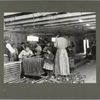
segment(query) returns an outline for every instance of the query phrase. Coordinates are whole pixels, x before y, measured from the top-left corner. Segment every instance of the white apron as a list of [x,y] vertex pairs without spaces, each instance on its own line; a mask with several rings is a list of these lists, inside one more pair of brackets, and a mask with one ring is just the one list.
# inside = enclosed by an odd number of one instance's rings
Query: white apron
[[59,38],[57,38],[55,44],[55,45],[57,48],[57,50],[55,60],[55,75],[69,75],[70,74],[69,61],[68,55],[66,49],[65,49],[67,46],[67,40],[65,38],[61,37]]

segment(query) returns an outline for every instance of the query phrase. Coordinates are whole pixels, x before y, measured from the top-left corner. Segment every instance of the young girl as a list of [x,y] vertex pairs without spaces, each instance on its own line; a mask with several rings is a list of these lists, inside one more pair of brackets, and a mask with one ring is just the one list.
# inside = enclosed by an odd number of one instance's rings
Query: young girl
[[47,73],[49,79],[50,77],[51,79],[52,74],[53,75],[54,66],[53,59],[54,61],[54,56],[50,50],[48,49],[47,49],[45,54],[44,55],[44,63],[43,70],[44,68]]
[[24,49],[24,50],[21,51],[18,57],[19,57],[19,60],[22,61],[21,64],[21,77],[20,75],[21,78],[25,78],[24,75],[24,70],[23,63],[23,59],[31,57],[33,54],[33,53],[27,45]]
[[27,45],[24,50],[21,51],[18,57],[20,61],[21,60],[22,62],[22,59],[31,57],[33,54],[33,53]]

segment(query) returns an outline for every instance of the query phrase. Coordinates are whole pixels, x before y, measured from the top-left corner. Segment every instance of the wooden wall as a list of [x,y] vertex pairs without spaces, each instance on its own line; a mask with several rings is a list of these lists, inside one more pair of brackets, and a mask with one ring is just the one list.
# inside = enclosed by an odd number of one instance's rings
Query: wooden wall
[[[33,35],[37,33],[28,34],[30,33],[24,33],[26,34],[19,32],[15,32],[5,31],[4,34],[4,38],[6,36],[10,37],[10,39],[14,41],[16,44],[19,43],[23,42],[27,42],[27,36],[29,35]],[[77,40],[78,42],[78,38],[73,36],[67,37],[69,36],[64,37],[68,40],[68,45],[72,44],[71,43],[72,41],[77,49],[76,42]],[[44,35],[42,36],[40,36],[40,38],[45,39],[47,39],[50,43],[52,36]],[[76,50],[76,49],[75,48],[75,50]]]
[[17,43],[26,42],[27,36],[26,34],[19,32],[15,32],[5,31],[4,34],[4,38],[6,36],[10,37],[11,41],[12,39],[17,45]]
[[[34,35],[37,33],[28,34],[30,33],[26,33],[22,32],[24,33],[19,32],[15,32],[5,31],[4,33],[4,37],[5,36],[11,37],[9,38],[14,41],[16,44],[19,43],[23,42],[27,42],[27,36],[30,35]],[[83,38],[79,37],[75,36],[77,37],[73,36],[66,36],[64,37],[68,40],[68,44],[70,45],[72,41],[74,43],[75,47],[75,52],[78,53],[83,53],[84,52],[83,49]],[[53,36],[47,35],[42,35],[39,37],[43,39],[42,40],[46,38],[49,42],[51,41],[51,37]],[[90,41],[91,43],[91,41],[95,40],[95,36],[91,36],[91,34],[88,38]]]

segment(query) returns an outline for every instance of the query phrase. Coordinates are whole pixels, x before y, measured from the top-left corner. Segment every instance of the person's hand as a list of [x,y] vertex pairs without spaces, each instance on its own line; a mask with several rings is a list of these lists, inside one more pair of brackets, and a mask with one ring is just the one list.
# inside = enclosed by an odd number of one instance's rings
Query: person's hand
[[50,59],[48,58],[50,57],[46,56],[47,59]]
[[23,59],[27,58],[27,56],[23,56]]
[[59,35],[55,36],[58,37],[59,37]]

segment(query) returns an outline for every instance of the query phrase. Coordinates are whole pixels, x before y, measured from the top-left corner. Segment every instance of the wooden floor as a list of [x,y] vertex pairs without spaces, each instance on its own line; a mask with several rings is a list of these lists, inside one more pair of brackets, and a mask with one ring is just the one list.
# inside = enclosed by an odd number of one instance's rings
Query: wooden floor
[[[85,75],[86,76],[84,80],[84,83],[96,83],[96,61],[90,61],[82,65],[77,68],[71,73],[72,75],[77,72],[78,73],[79,71],[79,76],[76,74],[77,75],[74,75],[80,77]],[[7,82],[10,83],[40,83],[45,82],[43,81],[47,78],[45,77],[40,78],[28,77],[27,79],[27,77],[24,79],[15,78],[13,81]],[[49,82],[51,82],[50,80]]]
[[79,74],[86,75],[85,82],[86,83],[96,83],[96,61],[93,61],[93,60],[89,62],[77,69],[75,70],[81,73]]

